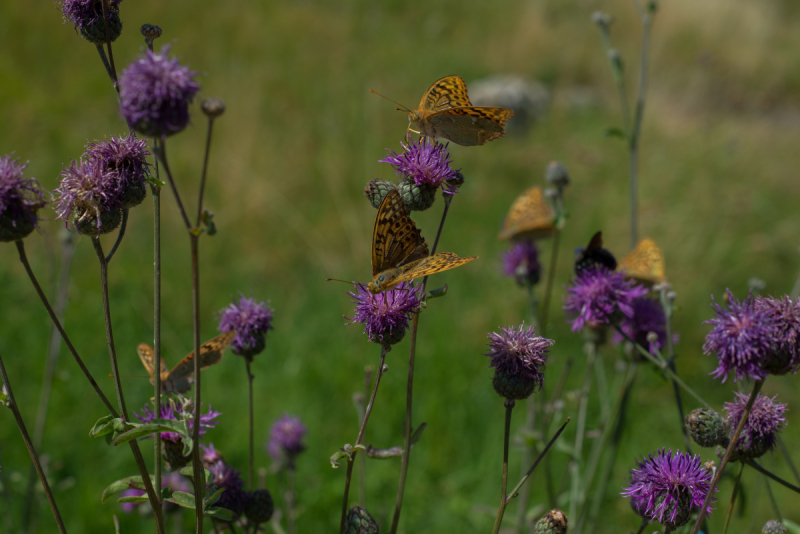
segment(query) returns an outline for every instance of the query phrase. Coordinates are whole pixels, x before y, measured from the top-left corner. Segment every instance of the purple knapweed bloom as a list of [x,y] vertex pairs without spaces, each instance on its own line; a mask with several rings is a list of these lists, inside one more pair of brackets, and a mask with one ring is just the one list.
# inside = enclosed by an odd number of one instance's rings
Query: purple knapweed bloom
[[386,345],[395,344],[402,339],[409,325],[409,321],[415,310],[419,308],[422,297],[422,285],[407,282],[402,282],[393,288],[378,294],[373,294],[362,284],[355,284],[355,291],[347,293],[355,304],[354,317],[348,324],[360,323],[365,325],[364,331],[370,341]]
[[299,418],[290,416],[286,414],[278,419],[272,426],[270,430],[270,438],[267,444],[267,452],[276,460],[288,459],[291,462],[296,456],[305,450],[305,445],[302,441],[307,432],[307,428],[302,423]]
[[241,515],[246,504],[247,500],[247,494],[243,489],[244,484],[241,478],[240,473],[231,466],[221,460],[207,467],[212,476],[212,484],[218,488],[224,488],[225,490],[213,506],[225,508],[232,511],[238,515]]
[[486,334],[489,340],[489,352],[484,355],[491,358],[490,366],[510,379],[515,379],[531,386],[530,390],[542,388],[544,381],[544,372],[548,350],[555,341],[535,335],[533,325],[526,329],[522,323],[517,330],[513,327],[500,328],[500,333],[494,332]]
[[786,296],[780,298],[762,297],[756,297],[756,306],[766,312],[774,322],[776,330],[772,337],[772,361],[767,363],[763,368],[773,374],[784,374],[790,371],[796,373],[800,364],[800,299],[792,299]]
[[222,453],[216,450],[212,442],[207,446],[201,443],[201,448],[203,452],[201,459],[204,466],[208,467],[219,461],[225,460]]
[[601,266],[592,266],[578,272],[567,289],[567,294],[564,307],[566,311],[573,313],[575,317],[572,321],[572,331],[582,330],[587,324],[591,327],[608,324],[617,319],[621,315],[630,317],[634,314],[633,303],[634,299],[644,296],[648,292],[646,288],[626,278],[623,273],[613,271]]
[[[76,30],[90,26],[101,19],[102,15],[102,6],[99,0],[63,0],[58,3],[63,15],[64,22],[69,22],[73,23]],[[119,13],[119,5],[122,0],[109,0],[107,7],[107,16],[110,21],[112,16]]]
[[58,215],[58,219],[68,220],[71,216],[75,215],[74,221],[78,226],[87,221],[95,226],[98,233],[112,230],[118,223],[119,217],[113,218],[120,208],[121,185],[112,172],[106,170],[104,166],[96,161],[81,161],[73,162],[62,170],[59,188],[53,192],[59,195],[54,208]]
[[189,121],[188,105],[201,87],[194,79],[197,73],[180,64],[176,57],[168,58],[170,46],[164,46],[159,53],[148,50],[138,59],[124,70],[120,77],[120,103],[122,116],[142,135],[165,137],[181,131],[185,128]]
[[236,331],[237,334],[232,343],[232,351],[237,354],[249,359],[263,351],[265,347],[265,338],[267,331],[273,329],[272,324],[274,310],[262,302],[257,302],[251,298],[246,298],[241,293],[238,302],[233,302],[226,308],[219,312],[219,323],[218,330],[221,332]]
[[[776,434],[786,427],[787,421],[784,415],[787,405],[776,402],[777,395],[771,398],[758,393],[736,445],[736,451],[748,457],[758,457],[774,449],[776,442]],[[724,407],[727,413],[727,421],[732,436],[741,420],[749,395],[735,392],[736,400],[732,403],[726,402]]]
[[[629,484],[621,494],[632,499],[632,507],[639,511],[644,510],[645,517],[676,528],[687,523],[692,509],[702,505],[708,493],[712,476],[711,471],[704,467],[698,454],[694,456],[677,450],[674,455],[664,448],[658,451],[654,457],[649,454],[647,458],[638,462],[638,469],[632,470]],[[710,504],[716,501],[712,499],[707,510],[709,516],[713,510]]]
[[20,239],[27,235],[35,228],[37,221],[36,211],[45,204],[44,195],[38,182],[33,178],[25,178],[23,172],[28,164],[19,164],[17,159],[12,160],[10,155],[0,156],[0,241],[10,241]]
[[520,240],[513,243],[508,251],[502,254],[503,264],[503,271],[506,276],[513,277],[519,285],[535,284],[539,282],[541,269],[538,259],[538,250],[534,242],[530,240]]
[[[624,316],[620,322],[620,329],[630,338],[653,354],[663,348],[666,342],[666,321],[663,308],[658,301],[645,297],[639,297],[632,302],[633,316]],[[612,339],[616,344],[625,340],[624,336],[616,331]],[[650,336],[651,332],[654,336]]]
[[118,138],[113,137],[108,141],[88,143],[82,159],[92,162],[96,162],[103,170],[112,174],[118,182],[120,193],[119,201],[122,208],[128,208],[139,204],[146,194],[146,181],[150,164],[146,161],[149,154],[146,141],[131,135],[126,135]]
[[718,316],[704,323],[713,325],[712,329],[706,337],[703,347],[704,354],[715,353],[718,359],[718,367],[710,374],[717,378],[722,378],[723,384],[732,370],[735,374],[734,381],[749,377],[758,380],[764,379],[768,373],[764,368],[765,363],[771,360],[772,352],[772,342],[777,333],[775,320],[765,309],[757,305],[755,298],[751,294],[741,301],[737,301],[731,292],[727,290],[728,309],[723,308],[712,298],[712,306]]
[[[161,419],[167,419],[179,421],[188,421],[188,427],[190,432],[192,432],[193,426],[193,412],[185,412],[183,408],[172,402],[161,404]],[[204,435],[208,430],[214,428],[216,424],[215,420],[221,413],[212,409],[210,405],[206,414],[200,414],[200,428],[199,432],[200,436]],[[157,418],[155,413],[148,404],[141,409],[141,414],[135,413],[136,417],[144,424],[151,422]],[[170,441],[176,443],[181,440],[181,435],[173,432],[161,432],[161,440]]]
[[425,186],[434,189],[440,187],[449,193],[456,193],[458,189],[449,185],[445,182],[455,177],[458,170],[452,168],[447,146],[427,137],[422,137],[415,142],[409,137],[408,144],[402,143],[403,151],[400,155],[388,149],[387,157],[378,161],[390,163],[395,170],[397,175],[410,177],[418,186]]

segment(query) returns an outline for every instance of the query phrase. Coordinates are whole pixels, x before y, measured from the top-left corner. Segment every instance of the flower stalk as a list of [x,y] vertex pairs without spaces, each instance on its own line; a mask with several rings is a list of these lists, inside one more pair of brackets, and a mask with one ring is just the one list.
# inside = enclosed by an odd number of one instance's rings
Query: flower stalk
[[507,503],[508,460],[510,433],[510,427],[512,411],[516,402],[512,399],[506,399],[504,405],[506,409],[505,414],[504,437],[503,462],[503,467],[501,489],[501,499],[492,533],[493,534],[498,534],[500,528]]

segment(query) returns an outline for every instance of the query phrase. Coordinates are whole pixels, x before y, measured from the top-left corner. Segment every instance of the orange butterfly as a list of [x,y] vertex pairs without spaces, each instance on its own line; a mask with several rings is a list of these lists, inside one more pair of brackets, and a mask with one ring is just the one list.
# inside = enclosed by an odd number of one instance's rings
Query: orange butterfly
[[372,252],[372,262],[373,280],[366,286],[372,294],[380,293],[400,283],[448,270],[473,261],[476,257],[462,258],[453,253],[443,252],[429,256],[428,246],[420,231],[408,214],[402,197],[397,190],[393,189],[386,196],[379,207],[373,231]]
[[631,253],[621,260],[618,270],[639,281],[650,284],[654,284],[662,282],[665,278],[665,270],[664,257],[662,252],[652,239],[646,238],[639,242]]
[[[173,392],[184,393],[189,390],[194,380],[194,351],[168,371],[163,357],[160,362],[161,392],[168,393]],[[224,351],[234,339],[237,333],[236,331],[228,331],[202,344],[200,348],[200,370],[205,369],[220,362]],[[145,343],[141,343],[137,349],[138,354],[149,375],[151,384],[155,384],[155,356],[154,349]]]
[[528,189],[514,201],[504,222],[503,227],[497,238],[502,240],[523,239],[537,239],[550,236],[555,232],[555,222],[556,215],[554,210],[546,200],[541,188],[535,186]]

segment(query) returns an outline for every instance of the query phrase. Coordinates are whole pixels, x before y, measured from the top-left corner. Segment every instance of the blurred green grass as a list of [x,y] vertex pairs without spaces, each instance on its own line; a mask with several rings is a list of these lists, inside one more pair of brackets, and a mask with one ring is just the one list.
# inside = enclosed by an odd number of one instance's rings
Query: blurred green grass
[[[556,340],[547,373],[552,381],[570,353],[580,361],[581,340],[570,332],[558,309],[573,248],[602,227],[609,248],[621,256],[628,245],[626,156],[621,142],[603,135],[605,128],[619,125],[617,101],[591,12],[600,8],[616,16],[612,34],[628,65],[628,90],[634,92],[640,30],[632,7],[627,1],[542,2],[323,2],[311,0],[236,4],[205,1],[177,4],[144,0],[122,3],[123,33],[113,48],[119,70],[141,52],[140,23],[164,27],[161,42],[201,74],[202,96],[222,96],[229,109],[216,125],[206,205],[215,212],[219,235],[201,241],[203,339],[215,335],[215,314],[239,291],[270,301],[277,313],[267,352],[256,361],[256,439],[265,441],[270,423],[285,411],[300,416],[310,428],[308,450],[299,465],[300,529],[305,532],[332,531],[337,523],[344,473],[329,469],[328,456],[358,433],[351,395],[362,387],[364,365],[377,363],[378,347],[367,343],[357,326],[343,327],[353,308],[341,285],[323,283],[324,278],[367,279],[373,209],[363,200],[361,189],[370,178],[392,176],[380,159],[386,148],[397,149],[407,120],[368,88],[412,106],[433,79],[456,72],[469,82],[491,74],[514,73],[544,81],[554,96],[548,113],[529,131],[477,148],[450,147],[468,181],[454,202],[442,239],[442,249],[482,257],[479,262],[431,279],[431,285],[450,284],[448,297],[433,302],[420,321],[414,422],[429,425],[413,456],[401,528],[406,532],[489,531],[500,480],[503,407],[489,384],[484,333],[520,321],[526,311],[525,294],[498,273],[502,245],[494,236],[511,201],[526,187],[541,182],[546,163],[557,158],[568,166],[573,182],[566,195],[571,216],[564,233],[550,332]],[[737,386],[709,378],[715,359],[701,354],[711,293],[719,297],[727,286],[741,297],[753,275],[767,281],[767,293],[788,293],[797,275],[800,109],[800,11],[794,1],[671,1],[656,16],[640,170],[641,230],[664,248],[668,276],[678,294],[679,369],[688,382],[719,408]],[[14,152],[49,191],[55,188],[61,167],[80,154],[86,141],[124,133],[113,93],[93,46],[79,38],[52,4],[4,3],[0,7],[0,154]],[[68,481],[57,495],[69,531],[110,530],[115,504],[99,505],[104,485],[135,471],[128,453],[88,439],[88,428],[103,412],[68,355],[61,354],[44,446],[55,480]],[[0,346],[25,419],[33,425],[50,327],[10,243],[0,247]],[[152,209],[148,201],[133,212],[125,241],[111,266],[112,312],[122,374],[142,375],[134,345],[152,338]],[[599,532],[636,528],[626,500],[614,497],[634,458],[660,447],[683,447],[668,382],[642,369]],[[173,363],[191,349],[191,325],[188,244],[169,193],[164,191],[164,355]],[[94,254],[85,238],[80,242],[74,264],[66,329],[105,391],[111,393]],[[204,375],[204,398],[225,415],[208,438],[242,471],[247,459],[245,376],[243,363],[231,355]],[[406,341],[392,350],[367,440],[376,446],[399,445],[405,409]],[[202,117],[195,116],[193,128],[168,141],[171,161],[184,196],[193,203],[205,133]],[[369,462],[367,506],[385,526],[392,511],[399,462]],[[11,491],[20,491],[29,460],[8,412],[0,420],[0,464]],[[51,220],[25,242],[37,273],[46,283],[52,274],[47,244],[61,224]],[[771,515],[760,480],[745,474],[752,499],[738,528],[752,531]],[[795,376],[770,379],[764,390],[789,403],[789,420],[799,399]],[[129,378],[124,386],[130,410],[143,405],[152,394],[146,379]],[[417,220],[429,240],[434,236],[441,208],[441,199]],[[780,488],[774,489],[785,516],[799,523],[794,496]],[[149,522],[123,515],[123,532],[150,532]],[[569,96],[574,89],[591,92],[593,105],[572,107]],[[18,525],[21,497],[14,496],[4,505]],[[40,507],[39,532],[52,531],[47,511]],[[556,474],[567,464],[564,453],[553,454]],[[775,456],[764,463],[786,473],[784,461]],[[789,443],[800,435],[794,420],[785,433]],[[610,377],[616,349],[603,352]],[[534,481],[534,503],[544,498],[540,479]],[[726,504],[731,486],[724,484],[718,502]],[[580,387],[580,365],[568,387]]]

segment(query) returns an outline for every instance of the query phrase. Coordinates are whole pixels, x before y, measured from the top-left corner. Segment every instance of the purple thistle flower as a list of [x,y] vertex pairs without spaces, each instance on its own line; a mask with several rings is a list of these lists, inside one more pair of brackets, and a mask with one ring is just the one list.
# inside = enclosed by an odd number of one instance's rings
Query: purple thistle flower
[[[776,434],[787,426],[787,421],[784,415],[787,405],[776,402],[777,395],[771,398],[765,395],[758,394],[751,409],[749,416],[737,441],[736,450],[748,457],[758,457],[774,449],[776,442]],[[749,394],[741,394],[735,391],[736,400],[732,403],[725,402],[724,410],[728,413],[727,420],[732,436],[740,421],[749,398]]]
[[[160,419],[167,419],[179,421],[186,421],[190,432],[193,430],[193,413],[190,411],[184,411],[183,407],[176,406],[175,402],[169,402],[161,405],[161,415]],[[209,404],[208,413],[200,415],[200,429],[199,433],[202,437],[209,429],[215,428],[216,423],[215,419],[222,413],[213,410]],[[144,424],[151,422],[158,418],[153,410],[147,404],[141,409],[141,414],[135,413],[136,417]],[[181,440],[181,435],[173,432],[162,432],[161,435],[162,440],[170,441],[176,443]]]
[[[708,493],[711,480],[711,472],[702,465],[699,455],[693,456],[678,450],[673,457],[672,451],[661,448],[654,457],[648,454],[648,458],[638,461],[638,468],[632,471],[629,484],[621,494],[632,499],[632,507],[636,510],[643,510],[646,518],[677,527],[687,523],[693,507],[701,507]],[[710,505],[716,499],[712,499],[707,510],[709,516],[713,510]]]
[[272,324],[274,310],[262,302],[257,302],[251,298],[246,298],[240,292],[240,299],[219,312],[219,324],[218,329],[221,333],[236,330],[237,334],[232,343],[232,349],[235,354],[243,356],[249,359],[263,351],[265,347],[265,336],[268,330],[273,329]]
[[[661,350],[666,342],[666,321],[663,309],[660,303],[647,297],[635,298],[632,304],[633,312],[632,316],[624,316],[620,323],[620,328],[625,334],[639,345],[647,348],[651,354]],[[626,340],[619,332],[615,332],[612,339],[616,344]],[[655,334],[656,339],[653,343],[648,338],[651,333]]]
[[212,475],[212,484],[218,488],[226,488],[214,506],[225,508],[232,511],[238,515],[241,515],[246,504],[247,500],[247,494],[243,489],[244,484],[238,471],[223,461],[218,461],[207,468]]
[[[76,30],[85,27],[90,26],[101,19],[102,15],[102,7],[99,0],[63,0],[59,3],[63,16],[64,22],[72,22]],[[107,14],[108,19],[111,20],[112,16],[119,13],[119,5],[122,0],[110,0],[108,5]]]
[[775,374],[784,374],[789,371],[796,373],[800,364],[800,299],[790,299],[787,295],[780,298],[756,297],[756,306],[766,312],[775,323],[776,332],[772,336],[773,352],[772,357],[773,361],[768,363],[763,367],[769,372]]
[[159,53],[148,50],[142,56],[123,71],[120,78],[120,90],[121,113],[134,128],[143,135],[165,137],[181,131],[185,128],[189,121],[188,105],[201,87],[193,79],[198,73],[180,65],[176,57],[168,58],[170,46],[164,46]]
[[493,332],[486,334],[489,341],[489,352],[484,355],[491,358],[490,366],[510,378],[514,378],[528,384],[533,384],[534,388],[541,389],[544,382],[544,371],[548,349],[555,341],[535,335],[533,325],[526,329],[522,323],[517,331],[512,327],[500,328],[500,333]]
[[727,310],[716,303],[712,295],[712,306],[718,316],[704,323],[713,325],[712,329],[706,337],[703,347],[704,354],[715,353],[718,359],[718,367],[710,374],[717,378],[722,378],[723,384],[731,370],[735,372],[734,381],[749,377],[757,380],[764,379],[768,373],[763,367],[772,357],[772,340],[777,334],[776,324],[771,314],[757,304],[755,299],[751,294],[741,301],[737,301],[728,289],[726,293],[729,302]]
[[631,318],[634,313],[633,300],[643,296],[649,291],[645,288],[626,278],[623,273],[612,271],[604,267],[593,265],[578,272],[567,289],[568,294],[565,301],[564,309],[576,315],[572,322],[572,331],[580,331],[588,324],[591,328],[603,324],[608,324],[616,320],[620,314]]
[[447,146],[426,137],[422,137],[416,142],[409,137],[408,144],[401,143],[403,154],[398,154],[388,149],[387,157],[378,161],[391,164],[398,176],[409,176],[418,186],[427,186],[434,189],[440,186],[449,193],[456,193],[459,189],[447,185],[445,181],[454,178],[458,171],[452,168]]
[[109,141],[88,143],[83,159],[96,162],[105,170],[115,175],[123,191],[127,189],[144,186],[148,173],[150,164],[146,161],[149,154],[146,141],[131,135],[126,135],[118,138],[112,137]]
[[506,276],[514,277],[517,283],[522,286],[529,284],[534,285],[540,280],[541,267],[538,261],[538,250],[535,244],[532,240],[521,240],[513,243],[510,249],[502,255],[503,263],[503,271]]
[[270,430],[270,439],[267,445],[267,452],[276,460],[288,459],[291,462],[299,454],[305,450],[305,445],[302,441],[307,432],[307,428],[304,426],[299,418],[283,414],[272,426]]
[[204,466],[207,468],[211,465],[224,460],[222,453],[216,450],[212,442],[207,446],[201,443],[201,447],[203,451],[203,454],[201,459]]
[[103,227],[103,214],[119,210],[120,206],[121,184],[116,178],[115,174],[107,170],[105,166],[96,161],[82,161],[72,162],[68,167],[64,167],[61,174],[60,185],[54,192],[58,194],[58,198],[54,207],[59,219],[67,220],[74,214],[79,222],[91,218],[96,219],[98,231]]
[[371,294],[363,284],[355,284],[356,291],[346,293],[351,296],[351,301],[355,303],[354,317],[347,325],[360,323],[365,325],[364,333],[368,335],[370,341],[387,345],[395,344],[402,339],[409,325],[409,321],[414,311],[419,308],[422,297],[422,286],[407,282],[403,282],[391,289],[378,294]]
[[36,225],[37,220],[36,211],[45,204],[44,195],[38,182],[33,178],[25,178],[22,173],[28,164],[19,164],[17,159],[12,160],[10,155],[0,156],[0,241],[8,241],[20,239],[30,233]]

